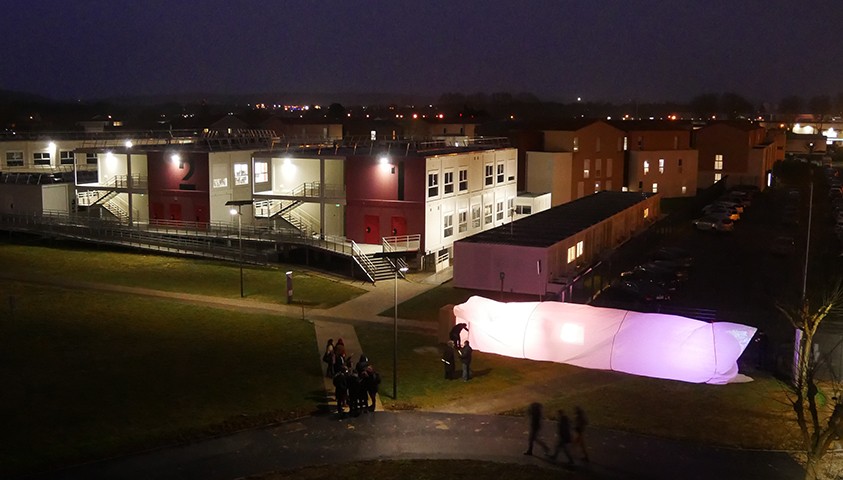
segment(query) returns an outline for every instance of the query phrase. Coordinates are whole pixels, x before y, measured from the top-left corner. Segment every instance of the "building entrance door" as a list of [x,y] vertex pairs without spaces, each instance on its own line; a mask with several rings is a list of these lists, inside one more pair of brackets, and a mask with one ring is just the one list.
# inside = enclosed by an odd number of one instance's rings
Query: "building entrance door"
[[381,244],[381,237],[379,227],[379,216],[375,215],[365,215],[364,222],[365,233],[364,234],[364,243],[369,244]]
[[400,236],[407,235],[407,222],[405,217],[393,216],[391,219],[391,235],[396,236]]

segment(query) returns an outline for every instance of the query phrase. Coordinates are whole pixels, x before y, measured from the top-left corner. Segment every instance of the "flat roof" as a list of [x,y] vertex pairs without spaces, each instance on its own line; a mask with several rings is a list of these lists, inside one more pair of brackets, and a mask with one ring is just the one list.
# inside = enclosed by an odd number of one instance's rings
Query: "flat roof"
[[602,191],[511,222],[492,229],[481,232],[455,242],[498,244],[545,248],[551,246],[652,197],[655,194],[644,192],[626,192]]

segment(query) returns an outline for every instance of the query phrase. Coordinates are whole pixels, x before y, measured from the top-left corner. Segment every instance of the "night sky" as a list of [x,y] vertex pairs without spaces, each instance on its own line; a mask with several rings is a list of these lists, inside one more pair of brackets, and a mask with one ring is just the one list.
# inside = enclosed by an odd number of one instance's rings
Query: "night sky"
[[0,89],[35,93],[59,99],[90,99],[114,96],[183,93],[336,92],[363,93],[405,93],[436,97],[445,92],[530,92],[544,99],[572,101],[579,95],[585,100],[685,101],[700,93],[735,92],[757,101],[774,102],[787,95],[809,96],[843,92],[843,61],[840,57],[843,5],[840,0],[648,0],[324,1],[170,0],[166,1],[8,0],[0,3],[0,34],[4,40],[0,61]]

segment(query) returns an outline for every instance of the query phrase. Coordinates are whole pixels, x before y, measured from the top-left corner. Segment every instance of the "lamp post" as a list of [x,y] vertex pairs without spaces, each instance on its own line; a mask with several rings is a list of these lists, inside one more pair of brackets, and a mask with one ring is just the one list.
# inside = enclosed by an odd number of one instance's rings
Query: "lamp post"
[[237,216],[238,224],[238,245],[239,253],[240,287],[240,295],[242,299],[244,295],[243,258],[242,229],[242,205],[251,205],[254,200],[233,200],[228,202],[224,205],[231,207],[229,211],[232,216]]
[[398,275],[399,271],[403,273],[407,271],[407,267],[403,267],[397,268],[397,265],[393,265],[394,271],[394,340],[393,363],[393,399],[397,401],[397,366],[398,344],[398,298],[397,293]]

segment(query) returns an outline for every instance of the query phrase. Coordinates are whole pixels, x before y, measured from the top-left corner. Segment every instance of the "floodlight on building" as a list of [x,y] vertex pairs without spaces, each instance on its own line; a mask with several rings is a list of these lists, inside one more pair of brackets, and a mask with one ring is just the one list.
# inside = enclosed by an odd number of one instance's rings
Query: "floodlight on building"
[[233,216],[238,214],[238,209],[236,208],[230,208],[229,213]]
[[172,154],[170,157],[171,163],[176,166],[179,166],[181,163],[181,158],[179,154]]
[[129,149],[133,147],[133,142],[130,140],[126,140],[124,144],[125,146],[125,148]]
[[48,144],[48,149],[55,152],[56,146],[55,142],[51,141]]

